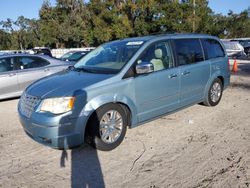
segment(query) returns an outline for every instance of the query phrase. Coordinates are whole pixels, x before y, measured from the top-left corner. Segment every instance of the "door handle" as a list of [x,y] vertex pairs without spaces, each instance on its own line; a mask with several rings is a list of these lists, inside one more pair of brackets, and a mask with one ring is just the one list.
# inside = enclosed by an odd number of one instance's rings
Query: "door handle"
[[50,70],[51,69],[48,68],[44,69],[44,72],[46,72]]
[[219,70],[220,68],[220,66],[214,66],[214,69]]
[[181,74],[183,75],[187,75],[191,73],[189,71],[185,71]]
[[175,78],[179,75],[176,74],[173,74],[169,75],[169,77],[170,79]]
[[7,75],[10,77],[15,76],[17,74],[15,73],[11,73]]

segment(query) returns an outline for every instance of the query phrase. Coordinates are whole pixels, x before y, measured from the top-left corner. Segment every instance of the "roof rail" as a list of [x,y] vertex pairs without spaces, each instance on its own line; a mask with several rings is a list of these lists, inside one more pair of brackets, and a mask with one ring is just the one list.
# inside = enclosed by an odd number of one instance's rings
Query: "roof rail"
[[178,34],[175,32],[152,32],[154,33],[149,33],[149,35],[159,35],[172,34]]
[[152,32],[154,33],[149,33],[149,35],[166,35],[170,34],[177,35],[203,35],[212,36],[210,34],[196,33],[182,32]]

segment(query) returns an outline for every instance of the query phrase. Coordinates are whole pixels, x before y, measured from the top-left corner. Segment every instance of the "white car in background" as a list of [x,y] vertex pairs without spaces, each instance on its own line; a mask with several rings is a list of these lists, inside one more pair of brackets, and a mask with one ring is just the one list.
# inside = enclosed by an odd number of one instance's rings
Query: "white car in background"
[[235,58],[241,57],[244,56],[242,57],[246,56],[245,51],[244,53],[244,48],[239,42],[235,41],[223,41],[224,46],[225,46],[228,57]]

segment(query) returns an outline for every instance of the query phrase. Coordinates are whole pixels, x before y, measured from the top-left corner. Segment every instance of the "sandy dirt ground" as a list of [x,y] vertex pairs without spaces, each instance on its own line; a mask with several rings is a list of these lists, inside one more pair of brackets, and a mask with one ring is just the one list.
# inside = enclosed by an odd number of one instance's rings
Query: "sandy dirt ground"
[[239,72],[231,76],[231,86],[223,93],[223,97],[219,105],[215,107],[206,107],[198,104],[171,115],[166,116],[136,128],[128,130],[124,142],[115,150],[108,152],[97,151],[86,145],[76,149],[63,151],[49,148],[35,142],[25,135],[18,120],[16,109],[18,100],[0,101],[0,187],[6,188],[11,187],[98,187],[145,187],[149,188],[172,187],[190,187],[194,188],[207,187],[227,188],[250,187],[250,61],[239,61]]

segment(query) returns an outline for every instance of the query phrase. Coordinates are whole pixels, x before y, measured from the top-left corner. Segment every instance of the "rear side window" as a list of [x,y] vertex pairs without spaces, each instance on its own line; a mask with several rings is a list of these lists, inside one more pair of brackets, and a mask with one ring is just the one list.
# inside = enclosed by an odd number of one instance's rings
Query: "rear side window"
[[49,64],[50,63],[45,60],[39,57],[19,57],[19,61],[20,69],[27,69],[34,68],[43,67],[49,65]]
[[203,53],[199,39],[177,39],[175,40],[174,40],[176,52],[178,63],[179,61],[179,65],[184,65],[196,63],[204,60]]
[[3,58],[1,59],[0,60],[0,73],[11,71],[13,70],[13,63],[11,58]]
[[206,52],[207,59],[211,59],[215,58],[224,57],[225,55],[225,53],[221,45],[217,40],[211,39],[206,39],[204,40],[203,41],[203,45]]

